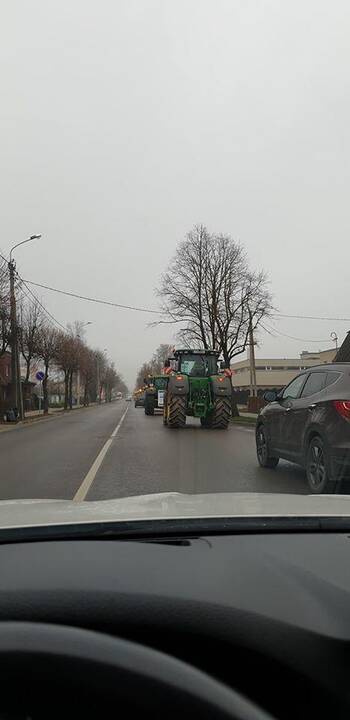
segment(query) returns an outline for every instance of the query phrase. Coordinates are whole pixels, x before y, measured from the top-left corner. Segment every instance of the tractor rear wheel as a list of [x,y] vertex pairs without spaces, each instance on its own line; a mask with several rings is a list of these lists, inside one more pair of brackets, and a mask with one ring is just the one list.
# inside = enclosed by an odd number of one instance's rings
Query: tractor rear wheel
[[182,396],[168,396],[167,403],[167,423],[168,427],[173,428],[181,428],[185,427],[186,421],[186,398]]
[[152,398],[145,400],[145,414],[148,415],[154,415],[154,403],[153,398]]
[[229,399],[220,397],[215,399],[214,404],[214,410],[213,410],[211,426],[214,429],[227,429],[228,427],[231,414],[231,403]]

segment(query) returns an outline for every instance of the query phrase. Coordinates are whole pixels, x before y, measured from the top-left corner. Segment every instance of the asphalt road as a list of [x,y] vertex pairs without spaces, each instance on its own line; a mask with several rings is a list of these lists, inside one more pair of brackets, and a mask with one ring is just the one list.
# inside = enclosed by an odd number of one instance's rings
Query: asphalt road
[[[118,401],[111,404],[79,410],[0,433],[0,500],[24,498],[48,498],[73,499],[83,484],[83,496],[88,500],[105,499],[165,491],[196,493],[232,491],[247,492],[308,493],[304,472],[295,465],[281,462],[276,470],[263,470],[257,466],[253,428],[233,425],[226,431],[204,430],[196,419],[188,418],[186,430],[170,430],[164,427],[160,416],[146,417],[143,410],[123,401]],[[111,439],[109,448],[104,447],[117,427],[117,434]]]

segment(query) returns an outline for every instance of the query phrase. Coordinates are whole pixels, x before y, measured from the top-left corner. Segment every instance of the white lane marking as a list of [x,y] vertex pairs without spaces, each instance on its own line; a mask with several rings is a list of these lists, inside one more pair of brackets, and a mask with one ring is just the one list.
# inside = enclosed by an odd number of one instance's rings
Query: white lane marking
[[83,481],[73,498],[73,501],[78,502],[84,501],[100,467],[114,439],[118,433],[121,427],[129,408],[128,405],[116,427],[111,434],[111,435],[103,446],[85,477]]

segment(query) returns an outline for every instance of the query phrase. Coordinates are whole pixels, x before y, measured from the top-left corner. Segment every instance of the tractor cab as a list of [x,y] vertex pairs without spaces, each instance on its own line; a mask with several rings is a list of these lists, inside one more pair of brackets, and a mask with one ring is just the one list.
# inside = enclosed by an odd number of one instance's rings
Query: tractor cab
[[177,365],[178,372],[193,377],[209,377],[218,374],[218,364],[219,352],[212,350],[179,350],[174,353],[174,355]]

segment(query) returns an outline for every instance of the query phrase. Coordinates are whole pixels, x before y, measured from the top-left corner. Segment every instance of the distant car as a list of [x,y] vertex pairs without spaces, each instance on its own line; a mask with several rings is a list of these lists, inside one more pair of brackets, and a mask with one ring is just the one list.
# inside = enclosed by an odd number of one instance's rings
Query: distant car
[[135,398],[135,408],[138,407],[144,407],[145,395],[145,393],[144,393],[137,395]]
[[256,425],[256,445],[258,461],[263,468],[275,468],[280,458],[297,463],[305,468],[310,492],[315,493],[332,493],[337,491],[337,481],[350,475],[350,363],[316,366],[301,373],[279,393],[267,391],[263,397],[270,403],[259,412]]
[[132,395],[130,394],[128,394],[125,399],[126,399],[127,402],[131,402],[132,398]]

